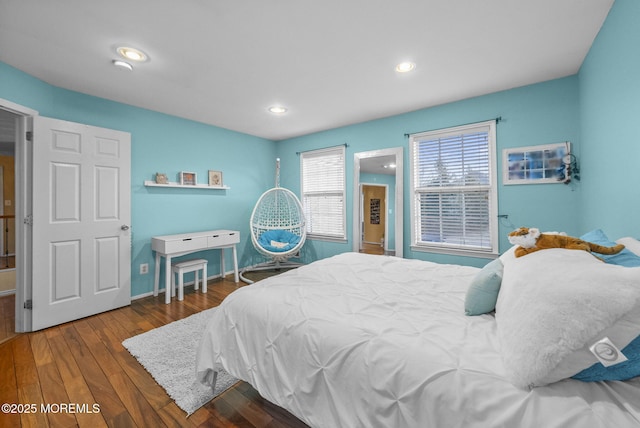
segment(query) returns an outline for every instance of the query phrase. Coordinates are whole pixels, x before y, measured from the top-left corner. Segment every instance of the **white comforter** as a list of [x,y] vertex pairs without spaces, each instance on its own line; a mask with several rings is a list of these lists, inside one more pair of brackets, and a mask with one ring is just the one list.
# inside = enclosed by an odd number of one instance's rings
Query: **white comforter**
[[527,391],[516,388],[506,380],[493,316],[468,317],[464,315],[464,297],[468,285],[477,272],[476,268],[353,253],[331,257],[240,289],[228,296],[209,322],[197,356],[197,376],[203,381],[212,379],[212,372],[220,368],[253,385],[262,396],[288,410],[313,427],[339,428],[468,427],[640,427],[640,381],[588,383],[568,380]]

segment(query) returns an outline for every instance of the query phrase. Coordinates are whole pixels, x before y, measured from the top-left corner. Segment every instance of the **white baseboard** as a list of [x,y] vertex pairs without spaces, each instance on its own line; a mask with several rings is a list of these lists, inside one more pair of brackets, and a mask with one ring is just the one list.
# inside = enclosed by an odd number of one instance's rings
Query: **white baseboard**
[[8,295],[11,295],[16,293],[16,290],[14,289],[12,290],[8,290],[0,291],[0,297]]

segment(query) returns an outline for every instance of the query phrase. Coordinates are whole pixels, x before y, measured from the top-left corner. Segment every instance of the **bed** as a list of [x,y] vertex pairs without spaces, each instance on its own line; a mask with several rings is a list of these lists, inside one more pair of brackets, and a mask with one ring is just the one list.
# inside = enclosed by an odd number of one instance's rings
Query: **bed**
[[[499,259],[503,265],[495,311],[473,316],[465,314],[472,284],[482,278],[497,278],[486,269],[356,253],[345,253],[319,261],[236,290],[225,299],[208,324],[197,354],[197,376],[203,384],[215,382],[215,372],[221,368],[252,385],[264,398],[284,408],[313,428],[360,427],[563,427],[640,427],[640,377],[617,381],[585,382],[568,377],[599,362],[584,352],[594,339],[591,330],[584,328],[572,336],[591,335],[583,344],[570,343],[558,356],[537,355],[534,348],[548,346],[548,337],[519,353],[509,341],[510,328],[502,328],[501,323],[524,332],[525,342],[530,339],[526,324],[505,318],[510,312],[521,312],[535,328],[538,307],[524,308],[532,296],[521,297],[520,288],[529,288],[532,294],[540,293],[540,281],[523,285],[520,262],[527,258],[527,276],[535,265],[541,280],[551,281],[554,269],[563,269],[575,259],[589,266],[576,279],[622,275],[621,285],[625,309],[617,309],[605,328],[596,325],[624,350],[640,332],[640,268],[616,267],[599,276],[589,272],[606,264],[584,251],[546,250],[517,259],[507,253]],[[560,318],[576,316],[570,311],[554,309]],[[541,368],[531,358],[546,358],[547,368]],[[610,282],[606,285],[612,295],[618,290]],[[559,298],[553,291],[547,300],[555,301]],[[548,259],[561,259],[555,267]],[[620,323],[624,332],[615,336]],[[537,366],[531,375],[529,365]],[[555,316],[543,313],[544,319]]]

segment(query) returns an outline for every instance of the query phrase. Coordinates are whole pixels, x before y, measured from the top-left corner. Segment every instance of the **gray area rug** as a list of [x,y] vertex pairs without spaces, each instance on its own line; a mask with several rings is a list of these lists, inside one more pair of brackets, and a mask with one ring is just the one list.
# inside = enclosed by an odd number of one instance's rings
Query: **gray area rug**
[[201,384],[196,380],[195,371],[196,354],[200,338],[204,332],[205,326],[212,313],[217,308],[211,308],[188,317],[130,338],[122,342],[123,346],[128,350],[165,390],[180,408],[186,412],[188,416],[233,385],[237,380],[225,372],[219,372],[214,390]]

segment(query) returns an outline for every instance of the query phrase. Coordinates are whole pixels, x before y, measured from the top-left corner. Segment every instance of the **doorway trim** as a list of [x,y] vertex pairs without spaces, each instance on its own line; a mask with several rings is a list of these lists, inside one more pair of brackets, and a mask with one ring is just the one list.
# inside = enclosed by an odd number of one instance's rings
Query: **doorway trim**
[[403,147],[391,148],[355,153],[354,158],[353,185],[352,229],[352,248],[354,252],[359,252],[360,232],[360,227],[359,223],[360,215],[360,197],[358,195],[360,191],[360,160],[365,158],[394,155],[396,159],[395,186],[395,200],[393,205],[395,210],[395,249],[397,257],[403,257],[403,250],[404,246],[403,233],[404,233],[403,222],[404,215],[403,210],[403,180],[404,176],[403,161]]
[[30,229],[25,222],[31,213],[31,183],[30,179],[31,167],[31,148],[26,136],[31,127],[32,118],[39,115],[38,111],[23,106],[0,98],[0,109],[4,110],[17,115],[15,130],[15,217],[16,273],[15,312],[15,333],[31,331],[31,312],[24,307],[24,303],[31,298],[31,242]]

